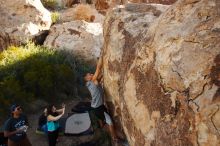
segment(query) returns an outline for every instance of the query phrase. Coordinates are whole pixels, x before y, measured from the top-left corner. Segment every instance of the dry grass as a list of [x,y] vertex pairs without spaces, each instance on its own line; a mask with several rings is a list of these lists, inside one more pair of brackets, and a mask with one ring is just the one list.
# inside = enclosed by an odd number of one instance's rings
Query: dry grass
[[78,4],[80,5],[76,6],[75,11],[74,20],[84,20],[88,22],[93,22],[95,19],[95,10],[93,9],[88,5],[82,4]]
[[104,10],[109,8],[109,5],[106,1],[102,0],[97,0],[95,4],[96,9],[99,10]]

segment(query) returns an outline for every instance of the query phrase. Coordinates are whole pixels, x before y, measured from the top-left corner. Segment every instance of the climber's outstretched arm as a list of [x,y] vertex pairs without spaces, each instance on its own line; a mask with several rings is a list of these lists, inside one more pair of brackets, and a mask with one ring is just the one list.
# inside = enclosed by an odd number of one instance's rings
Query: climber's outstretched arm
[[103,61],[102,57],[100,57],[97,64],[96,70],[93,76],[92,81],[97,81],[101,71],[102,67],[102,61]]

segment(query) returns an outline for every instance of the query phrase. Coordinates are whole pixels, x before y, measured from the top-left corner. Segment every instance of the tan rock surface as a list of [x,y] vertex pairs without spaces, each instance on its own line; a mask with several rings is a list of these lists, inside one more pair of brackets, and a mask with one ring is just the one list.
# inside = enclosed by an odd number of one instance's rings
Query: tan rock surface
[[128,0],[94,0],[93,2],[95,6],[95,7],[97,10],[103,12],[101,11],[105,11],[109,9],[110,8],[112,8],[118,5],[123,5],[128,3]]
[[97,10],[105,10],[109,8],[115,7],[117,5],[124,5],[128,3],[151,3],[164,4],[168,4],[168,5],[172,4],[178,0],[93,0],[93,4],[94,3]]
[[77,5],[72,8],[71,8],[61,11],[61,17],[60,21],[63,22],[67,22],[75,20],[84,20],[88,22],[90,22],[103,23],[104,19],[104,16],[99,13],[98,12],[97,10],[90,5],[86,4],[80,4],[78,5]]
[[116,119],[120,121],[131,146],[148,146],[152,145],[163,146],[169,146],[173,145],[184,146],[196,145],[205,146],[218,146],[220,143],[220,129],[219,125],[220,105],[220,88],[219,80],[220,72],[219,68],[220,64],[220,7],[220,2],[213,0],[180,0],[163,13],[165,9],[162,5],[138,5],[130,4],[123,8],[116,9],[109,12],[105,21],[104,30],[105,43],[104,46],[104,84],[108,100],[114,107],[113,113]]
[[129,0],[129,2],[138,3],[153,3],[164,4],[168,4],[169,5],[174,3],[178,0]]
[[70,53],[78,58],[78,59],[86,61],[90,63],[90,64],[95,63],[97,58],[100,54],[100,51],[103,44],[102,25],[99,23],[89,23],[85,21],[81,21],[76,21],[68,22],[61,24],[57,24],[51,27],[50,32],[46,39],[44,43],[44,45],[49,47],[50,48],[55,48],[59,50],[64,50],[69,53]]
[[[151,26],[153,21],[164,11],[169,7],[167,6],[158,5],[136,4],[128,4],[123,8],[119,8],[111,11],[107,15],[104,26],[104,34],[105,38],[104,51],[104,82],[109,102],[110,100],[114,105],[115,111],[115,115],[114,119],[121,119],[122,125],[117,125],[117,127],[123,127],[129,141],[132,146],[141,145],[145,145],[145,138],[150,130],[152,125],[149,123],[151,120],[151,116],[149,110],[147,109],[145,101],[140,100],[141,98],[145,98],[140,96],[140,91],[134,89],[144,85],[141,78],[137,80],[136,75],[131,72],[130,68],[135,57],[136,51],[140,46],[136,46],[136,43],[141,40],[144,35],[142,30],[148,30],[149,26]],[[154,132],[152,131],[148,138],[155,138],[152,136]],[[149,84],[145,88],[148,86],[154,86]],[[156,92],[159,88],[154,90]],[[161,116],[154,116],[159,118]],[[153,119],[157,121],[157,118]]]
[[50,12],[44,8],[40,1],[41,0],[12,0],[14,1],[8,0],[1,0],[0,3],[0,50],[6,49],[8,45],[19,44],[21,44],[25,42],[29,39],[31,38],[39,32],[43,30],[48,30],[50,27],[51,23],[51,19]]

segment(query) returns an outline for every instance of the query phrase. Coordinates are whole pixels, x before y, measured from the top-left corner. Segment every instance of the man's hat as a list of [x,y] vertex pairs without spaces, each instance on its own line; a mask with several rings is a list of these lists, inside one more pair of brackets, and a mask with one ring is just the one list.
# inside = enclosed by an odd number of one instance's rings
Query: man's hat
[[10,110],[11,112],[15,111],[16,108],[20,106],[17,104],[13,104],[12,106],[11,104]]

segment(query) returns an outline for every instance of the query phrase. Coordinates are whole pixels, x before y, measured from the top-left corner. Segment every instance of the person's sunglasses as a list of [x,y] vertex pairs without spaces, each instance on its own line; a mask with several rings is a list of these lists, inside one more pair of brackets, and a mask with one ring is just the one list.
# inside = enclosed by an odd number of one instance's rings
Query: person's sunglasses
[[16,110],[21,110],[21,107],[17,107]]

